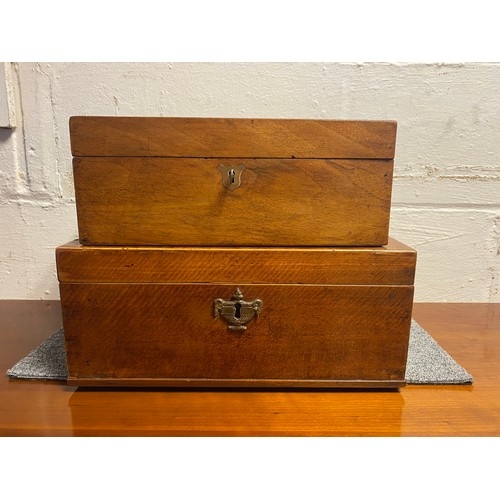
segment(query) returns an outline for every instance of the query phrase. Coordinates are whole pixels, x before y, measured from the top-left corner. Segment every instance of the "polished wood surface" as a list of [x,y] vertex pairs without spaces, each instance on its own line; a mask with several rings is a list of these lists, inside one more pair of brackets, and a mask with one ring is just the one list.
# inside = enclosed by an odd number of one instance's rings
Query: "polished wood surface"
[[291,248],[267,248],[179,247],[135,247],[85,246],[74,241],[56,248],[58,277],[61,282],[86,283],[202,283],[209,282],[232,283],[285,283],[383,285],[413,285],[416,259],[416,251],[390,237],[389,244],[382,248],[365,247]]
[[[413,278],[416,252],[392,239],[388,247],[323,249],[272,249],[268,250],[204,248],[99,248],[68,244],[56,249],[71,383],[104,385],[108,380],[111,384],[156,385],[221,386],[225,378],[228,385],[263,386],[312,386],[316,380],[319,386],[382,386],[403,384],[413,293]],[[240,287],[246,300],[260,299],[264,304],[258,318],[251,320],[246,331],[229,330],[226,322],[214,315],[214,299],[230,300],[236,287]],[[316,284],[307,281],[312,273]],[[88,280],[88,272],[95,278],[95,282]]]
[[369,158],[390,159],[394,157],[396,121],[345,121],[293,119],[198,118],[144,117],[108,117],[74,116],[69,119],[72,156],[161,156],[184,157],[315,158]]
[[155,385],[212,385],[221,386],[225,378],[231,387],[241,380],[244,386],[270,386],[273,379],[280,386],[313,386],[316,379],[319,386],[348,386],[371,385],[375,387],[404,384],[404,379],[413,293],[413,286],[267,285],[241,285],[245,300],[260,299],[263,304],[259,317],[251,320],[244,331],[230,330],[223,319],[214,317],[213,306],[215,298],[230,299],[235,289],[233,284],[83,284],[62,283],[60,287],[69,371],[73,383],[105,385],[107,378],[114,384],[149,385],[153,378]]
[[[0,435],[44,436],[285,436],[500,436],[500,304],[415,304],[413,317],[460,363],[475,377],[474,385],[456,386],[409,385],[399,390],[261,390],[145,389],[91,389],[70,387],[62,382],[10,380],[6,377],[0,378]],[[58,302],[2,301],[0,305],[0,369],[4,372],[54,331],[62,323]]]
[[[393,164],[392,160],[328,160],[215,158],[211,159],[201,158],[94,157],[73,159],[74,180],[80,242],[89,245],[171,245],[276,246],[385,245],[388,239]],[[244,165],[240,186],[233,191],[225,187],[219,165],[233,166]]]

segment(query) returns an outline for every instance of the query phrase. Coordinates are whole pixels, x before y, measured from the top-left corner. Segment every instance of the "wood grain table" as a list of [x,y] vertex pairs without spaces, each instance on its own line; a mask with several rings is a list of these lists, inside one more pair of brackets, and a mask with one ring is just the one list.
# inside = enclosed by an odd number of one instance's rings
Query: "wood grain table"
[[69,387],[63,382],[10,380],[4,375],[7,369],[54,332],[61,324],[60,303],[53,301],[0,301],[0,436],[500,436],[500,304],[415,304],[413,317],[460,363],[475,377],[474,385],[458,386],[409,385],[399,390],[236,390],[129,389],[93,389]]

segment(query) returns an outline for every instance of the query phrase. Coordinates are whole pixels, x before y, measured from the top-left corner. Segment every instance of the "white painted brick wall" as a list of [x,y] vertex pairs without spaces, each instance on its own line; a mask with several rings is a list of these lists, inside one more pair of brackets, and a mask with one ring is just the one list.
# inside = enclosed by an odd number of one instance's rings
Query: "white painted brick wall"
[[111,115],[365,119],[393,119],[398,121],[398,131],[391,225],[391,234],[418,250],[416,301],[499,302],[500,271],[500,64],[368,64],[310,63],[260,64],[242,63],[102,64],[48,64],[22,63],[10,65],[17,129],[0,129],[0,298],[58,299],[54,252],[56,246],[77,237],[68,128],[68,118],[72,115]]

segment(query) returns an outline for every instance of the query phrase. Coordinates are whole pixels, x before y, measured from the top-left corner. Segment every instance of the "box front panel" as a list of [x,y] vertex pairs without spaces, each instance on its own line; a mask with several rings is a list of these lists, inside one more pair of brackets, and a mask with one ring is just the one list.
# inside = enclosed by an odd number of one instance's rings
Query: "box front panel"
[[212,159],[190,158],[74,158],[74,177],[80,240],[83,244],[101,245],[303,246],[361,245],[374,246],[387,244],[393,167],[393,160],[326,160],[219,158]]
[[262,305],[259,316],[249,320],[245,329],[230,329],[228,320],[214,313],[214,301],[220,298],[228,309],[236,286],[223,284],[70,284],[60,285],[70,378],[83,381],[132,379],[237,380],[351,380],[404,381],[413,291],[412,286],[267,285],[243,284],[239,286],[245,301],[261,300]]

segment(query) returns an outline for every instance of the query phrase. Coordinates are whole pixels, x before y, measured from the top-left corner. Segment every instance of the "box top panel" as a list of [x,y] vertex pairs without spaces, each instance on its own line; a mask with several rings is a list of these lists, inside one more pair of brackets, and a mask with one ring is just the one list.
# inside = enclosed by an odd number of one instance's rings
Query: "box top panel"
[[180,247],[115,247],[83,246],[76,241],[58,247],[56,252],[59,281],[69,283],[167,283],[302,284],[387,285],[413,285],[417,252],[391,238],[389,244],[383,247],[260,248]]
[[289,119],[195,118],[72,116],[69,123],[72,153],[74,157],[97,156],[200,157],[253,158],[317,158],[388,159],[394,158],[396,131],[397,125],[395,121],[362,121]]

